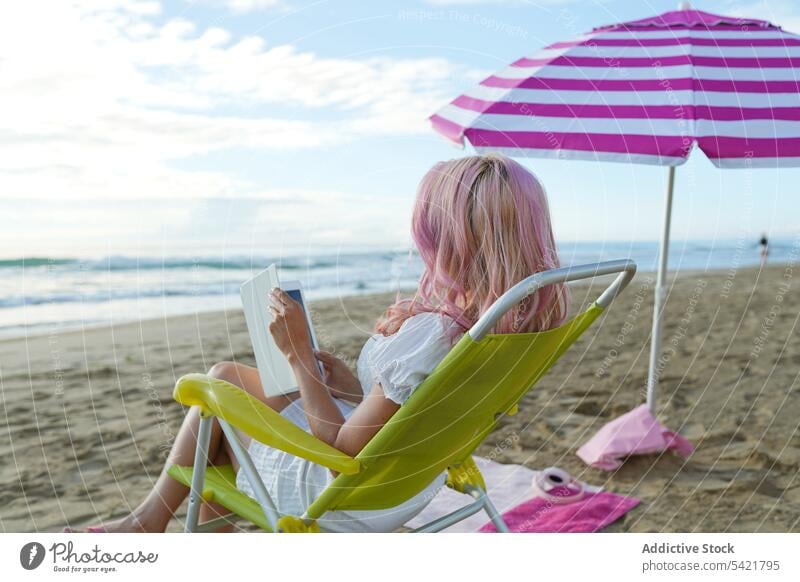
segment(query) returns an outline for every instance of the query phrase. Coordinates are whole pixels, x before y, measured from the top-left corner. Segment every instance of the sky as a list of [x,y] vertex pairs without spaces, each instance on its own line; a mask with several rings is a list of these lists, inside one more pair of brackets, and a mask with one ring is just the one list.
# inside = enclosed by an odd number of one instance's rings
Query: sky
[[[408,247],[411,207],[419,178],[437,161],[470,154],[449,144],[431,130],[426,118],[466,89],[520,57],[605,24],[641,18],[676,8],[676,1],[508,0],[309,1],[305,0],[28,0],[6,6],[0,29],[0,257],[51,256],[222,254],[271,255],[320,251],[353,252]],[[546,185],[558,241],[650,241],[659,238],[667,169],[651,166],[530,159],[523,161]],[[800,223],[799,170],[718,170],[697,150],[687,164],[678,168],[673,215],[674,238],[701,240],[797,236]],[[710,12],[767,19],[800,33],[800,5],[787,0],[695,1],[692,6]]]

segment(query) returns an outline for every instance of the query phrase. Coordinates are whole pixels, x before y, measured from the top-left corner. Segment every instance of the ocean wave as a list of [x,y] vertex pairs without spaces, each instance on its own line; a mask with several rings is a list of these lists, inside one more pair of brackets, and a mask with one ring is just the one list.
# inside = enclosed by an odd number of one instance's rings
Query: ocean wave
[[[45,288],[40,280],[37,291],[36,277],[26,274],[28,293],[10,293],[0,297],[0,309],[24,308],[30,306],[78,303],[104,303],[130,300],[184,297],[188,299],[219,296],[238,296],[241,284],[251,275],[245,272],[237,276],[220,273],[188,277],[177,271],[172,271],[169,277],[156,274],[155,278],[149,278],[146,285],[142,285],[142,278],[135,275],[127,275],[112,284],[107,283],[104,276],[94,277],[88,286],[86,276],[80,277],[58,278],[59,289]],[[376,268],[365,267],[344,269],[326,273],[318,271],[297,278],[302,280],[302,285],[307,293],[344,294],[356,293],[372,290],[385,290],[398,283],[405,285],[415,285],[421,272],[419,266],[400,273],[391,274],[391,265],[385,263]],[[21,287],[11,286],[15,290]]]
[[226,295],[238,293],[239,284],[233,286],[229,286],[183,289],[122,290],[116,291],[107,291],[87,293],[60,293],[33,295],[24,295],[8,296],[0,299],[0,308],[8,308],[51,304],[74,303],[100,303],[119,300],[185,296],[189,297]]
[[31,268],[47,266],[57,266],[75,264],[79,263],[78,259],[64,258],[34,257],[20,257],[22,258],[0,259],[0,268]]
[[61,258],[49,257],[27,257],[0,259],[0,269],[56,269],[60,271],[133,271],[156,270],[185,270],[198,269],[259,271],[276,262],[281,271],[315,270],[342,267],[350,267],[366,260],[391,260],[406,255],[407,251],[395,253],[388,251],[384,253],[345,254],[330,256],[280,258],[265,256],[238,256],[226,258],[212,257],[157,257],[111,256],[98,259]]

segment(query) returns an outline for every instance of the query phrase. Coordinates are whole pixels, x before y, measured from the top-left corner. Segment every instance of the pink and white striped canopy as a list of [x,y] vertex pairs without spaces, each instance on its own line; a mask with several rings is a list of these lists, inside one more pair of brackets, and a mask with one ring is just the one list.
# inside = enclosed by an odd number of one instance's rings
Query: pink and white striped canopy
[[672,166],[684,163],[695,143],[719,167],[800,166],[800,38],[765,21],[720,16],[694,10],[668,12],[648,19],[599,28],[575,40],[553,44],[535,55],[518,60],[458,98],[430,118],[434,129],[461,146],[466,138],[478,152],[498,151],[509,155],[619,161]]

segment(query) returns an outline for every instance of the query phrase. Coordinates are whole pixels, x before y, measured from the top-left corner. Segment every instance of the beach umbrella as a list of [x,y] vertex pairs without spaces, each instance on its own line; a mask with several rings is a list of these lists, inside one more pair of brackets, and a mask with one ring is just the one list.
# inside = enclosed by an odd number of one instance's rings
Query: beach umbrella
[[[615,434],[626,434],[625,443],[610,442],[607,430],[600,441],[591,442],[592,458],[582,455],[590,464],[609,450],[618,458],[637,451],[636,431],[664,434],[662,447],[687,452],[687,442],[677,443],[672,432],[652,425],[658,387],[661,334],[675,170],[697,146],[719,168],[776,168],[800,165],[800,37],[762,20],[717,15],[691,9],[685,2],[678,10],[635,21],[600,27],[571,41],[554,43],[532,56],[523,57],[448,104],[429,119],[435,131],[462,147],[467,140],[478,152],[499,152],[511,156],[653,164],[668,167],[664,216],[660,242],[651,339],[646,404],[615,422]],[[649,437],[647,452],[652,452],[653,442]]]

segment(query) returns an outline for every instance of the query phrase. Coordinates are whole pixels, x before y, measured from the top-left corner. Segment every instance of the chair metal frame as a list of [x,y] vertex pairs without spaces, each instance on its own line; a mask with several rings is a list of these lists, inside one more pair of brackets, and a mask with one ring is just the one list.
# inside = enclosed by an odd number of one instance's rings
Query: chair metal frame
[[[594,303],[605,309],[629,284],[636,272],[636,263],[629,258],[554,269],[534,274],[517,284],[500,296],[467,333],[476,342],[480,342],[505,313],[526,297],[546,286],[594,278],[600,276],[617,274],[616,278],[600,295]],[[212,531],[231,522],[231,518],[227,515],[199,524],[199,512],[203,499],[202,493],[209,459],[208,454],[213,416],[201,413],[185,526],[185,532],[197,532]],[[279,513],[252,461],[233,428],[226,420],[216,417],[224,434],[231,444],[235,455],[273,532],[284,531],[280,523],[282,517]],[[499,532],[509,532],[508,528],[484,487],[466,483],[461,491],[473,497],[474,501],[413,531],[416,532],[438,532],[480,511],[484,511]],[[305,515],[300,519],[306,523],[312,521]]]

